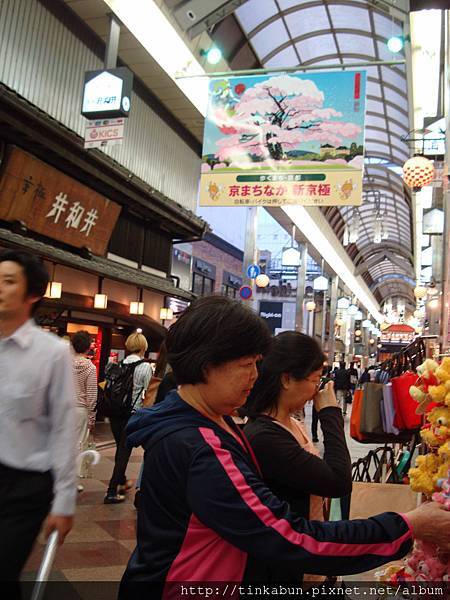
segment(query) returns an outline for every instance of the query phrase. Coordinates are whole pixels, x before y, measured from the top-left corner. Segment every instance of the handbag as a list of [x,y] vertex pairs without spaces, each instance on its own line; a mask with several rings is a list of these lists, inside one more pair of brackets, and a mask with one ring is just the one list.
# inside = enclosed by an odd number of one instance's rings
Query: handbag
[[393,384],[389,383],[383,386],[383,401],[381,406],[382,410],[383,428],[386,433],[391,433],[397,435],[399,432],[398,428],[394,426],[395,415],[395,411],[393,397],[393,392],[392,385]]
[[155,376],[152,376],[147,389],[145,393],[144,399],[142,405],[145,408],[149,408],[154,404],[158,390],[162,380],[163,379]]
[[417,375],[411,371],[407,371],[401,375],[391,379],[393,397],[393,401],[395,409],[394,426],[400,430],[408,430],[420,428],[422,421],[422,416],[416,414],[417,402],[411,396],[409,391],[411,386],[415,385],[417,379]]
[[360,431],[360,423],[362,403],[363,389],[357,389],[354,393],[352,410],[350,420],[350,436],[354,439],[358,441],[362,441],[363,437]]
[[371,383],[366,383],[363,388],[363,398],[361,411],[360,428],[360,432],[363,436],[373,434],[384,434],[381,412],[381,404],[383,400],[383,384]]

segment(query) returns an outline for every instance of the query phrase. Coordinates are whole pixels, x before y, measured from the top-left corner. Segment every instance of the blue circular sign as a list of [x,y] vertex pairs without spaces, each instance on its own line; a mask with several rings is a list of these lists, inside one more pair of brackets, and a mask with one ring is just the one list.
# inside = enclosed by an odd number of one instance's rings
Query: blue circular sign
[[239,291],[240,296],[243,300],[247,300],[251,298],[252,296],[252,288],[249,286],[245,285],[241,287]]
[[247,277],[251,279],[255,279],[258,275],[260,275],[261,270],[259,266],[255,264],[252,264],[248,266],[247,271]]

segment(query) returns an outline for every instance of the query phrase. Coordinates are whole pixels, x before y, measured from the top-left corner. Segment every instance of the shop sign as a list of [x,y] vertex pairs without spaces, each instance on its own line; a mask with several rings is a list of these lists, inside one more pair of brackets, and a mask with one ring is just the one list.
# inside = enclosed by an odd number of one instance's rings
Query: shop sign
[[104,255],[121,209],[119,205],[105,198],[91,189],[18,148],[11,148],[0,182],[0,218],[9,221],[22,221],[28,229],[76,247],[88,247],[94,254]]
[[281,280],[273,280],[271,279],[270,283],[267,287],[261,288],[257,287],[256,291],[258,295],[269,295],[273,297],[293,298],[295,300],[297,292],[297,287],[296,282],[284,282]]
[[125,118],[119,118],[117,119],[110,119],[87,121],[85,132],[85,139],[84,148],[96,148],[122,144],[124,133],[124,128]]
[[[173,250],[172,263],[172,268],[171,273],[176,276],[180,278],[180,286],[182,289],[189,290],[191,289],[191,267],[192,259],[191,255],[175,247]],[[167,306],[171,309],[173,307]]]
[[362,182],[364,162],[364,126],[366,73],[358,71],[305,73],[235,77],[211,79],[209,89],[209,103],[205,126],[201,179],[200,206],[360,205],[362,201]]
[[122,117],[128,117],[131,106],[131,95],[133,80],[133,75],[131,71],[125,67],[115,68],[116,69],[89,71],[85,73],[81,114],[90,120],[99,119],[104,119]]
[[263,318],[267,323],[272,332],[275,333],[275,330],[282,327],[282,323],[283,303],[279,302],[266,302],[262,301],[264,302],[260,302],[259,313],[261,318]]

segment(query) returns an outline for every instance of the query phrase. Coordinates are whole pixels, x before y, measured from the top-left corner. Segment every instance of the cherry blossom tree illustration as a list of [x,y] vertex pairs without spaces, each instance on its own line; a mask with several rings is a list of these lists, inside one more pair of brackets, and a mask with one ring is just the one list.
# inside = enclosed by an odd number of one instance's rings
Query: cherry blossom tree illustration
[[324,95],[313,81],[287,75],[279,75],[247,88],[242,83],[235,87],[234,93],[228,95],[227,105],[218,103],[213,110],[212,118],[224,137],[217,141],[215,154],[218,161],[238,161],[243,159],[247,161],[249,156],[255,157],[259,160],[279,161],[287,158],[287,152],[297,149],[303,143],[314,141],[331,144],[336,147],[342,144],[344,139],[353,140],[361,131],[361,127],[356,124],[339,120],[343,115],[332,107],[324,107]]

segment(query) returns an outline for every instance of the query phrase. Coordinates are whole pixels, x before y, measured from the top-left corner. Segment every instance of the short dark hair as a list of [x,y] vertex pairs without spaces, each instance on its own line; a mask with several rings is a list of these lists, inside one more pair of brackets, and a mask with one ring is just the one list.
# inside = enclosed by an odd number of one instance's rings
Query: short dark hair
[[87,352],[91,346],[92,340],[91,336],[88,331],[82,330],[75,333],[71,338],[71,342],[75,352],[79,354],[83,354]]
[[282,388],[282,374],[286,373],[298,380],[305,379],[315,371],[322,369],[326,357],[319,343],[312,337],[296,331],[281,332],[272,339],[270,349],[259,366],[259,377],[248,398],[245,407],[248,414],[254,417],[277,406],[278,398]]
[[270,332],[266,323],[250,309],[235,300],[219,296],[211,296],[195,300],[170,328],[166,338],[166,345],[169,363],[179,384],[193,384],[205,382],[205,370],[208,365],[219,365],[246,356],[252,356],[266,353],[270,343]]
[[40,297],[44,297],[49,279],[49,274],[42,260],[29,253],[24,251],[7,250],[0,253],[0,262],[4,262],[8,261],[17,263],[21,266],[24,272],[27,284],[27,297],[33,296]]
[[[37,297],[42,298],[46,291],[47,285],[49,281],[49,274],[44,264],[41,259],[25,251],[13,250],[6,250],[0,253],[0,263],[8,261],[16,263],[22,267],[26,281],[26,297]],[[31,314],[35,314],[40,304],[40,299],[32,305]]]

